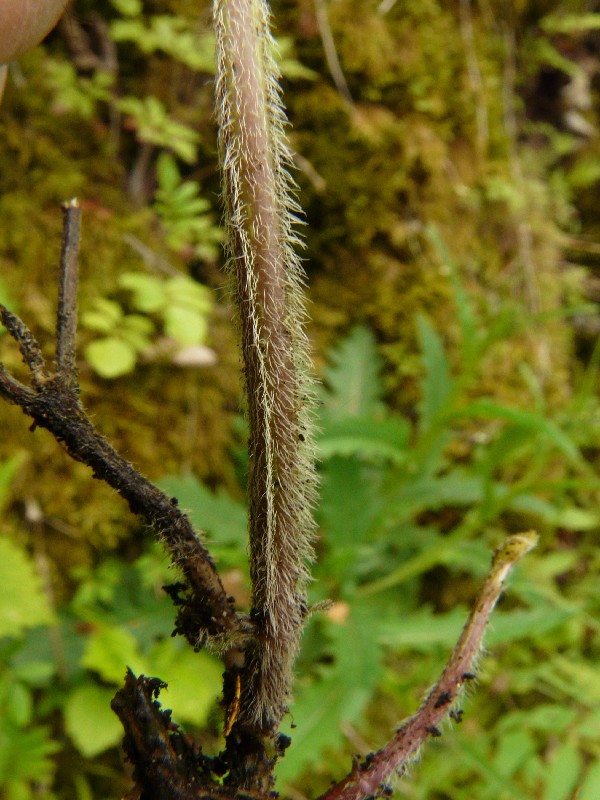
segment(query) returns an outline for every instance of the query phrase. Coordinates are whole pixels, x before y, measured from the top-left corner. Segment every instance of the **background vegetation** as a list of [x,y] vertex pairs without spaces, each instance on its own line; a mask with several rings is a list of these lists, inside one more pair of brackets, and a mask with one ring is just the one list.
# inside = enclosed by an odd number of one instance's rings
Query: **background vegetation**
[[[594,800],[600,795],[599,495],[598,306],[598,83],[600,11],[593,2],[436,0],[281,0],[273,3],[302,206],[307,213],[306,251],[315,356],[322,381],[320,541],[311,600],[333,599],[331,610],[313,617],[307,630],[290,726],[293,744],[281,765],[281,788],[296,798],[309,795],[346,771],[348,755],[380,744],[432,683],[455,640],[492,548],[507,532],[536,527],[543,542],[517,573],[493,626],[478,692],[466,702],[464,718],[396,788],[397,796],[425,800],[487,799]],[[78,194],[84,209],[81,303],[80,367],[86,407],[122,452],[173,494],[207,532],[233,594],[245,600],[244,432],[235,340],[221,266],[209,3],[186,0],[80,0],[45,45],[14,65],[0,115],[0,294],[51,348],[62,200]],[[43,431],[31,436],[20,413],[6,406],[0,414],[0,587],[0,793],[11,800],[117,798],[129,785],[118,750],[119,726],[108,706],[127,665],[171,682],[165,700],[181,723],[215,752],[219,746],[218,665],[170,636],[173,614],[160,586],[168,580],[166,560],[113,495],[66,458]],[[17,370],[18,355],[2,337],[1,359]]]

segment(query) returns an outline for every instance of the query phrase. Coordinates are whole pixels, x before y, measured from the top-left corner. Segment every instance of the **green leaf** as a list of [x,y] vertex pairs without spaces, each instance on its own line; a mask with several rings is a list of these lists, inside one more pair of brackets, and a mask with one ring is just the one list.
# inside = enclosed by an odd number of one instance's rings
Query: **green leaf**
[[[324,470],[318,516],[327,548],[334,551],[338,548],[355,547],[371,534],[376,520],[381,509],[380,495],[377,490],[381,479],[379,471],[355,459],[336,457],[329,459]],[[324,564],[324,570],[328,569],[330,565]]]
[[293,745],[287,752],[278,769],[278,781],[284,785],[299,776],[303,769],[318,762],[325,749],[339,747],[344,740],[342,728],[344,722],[358,724],[381,676],[380,651],[374,642],[373,627],[375,612],[370,606],[355,604],[346,622],[338,624],[328,623],[326,629],[331,646],[332,665],[324,669],[321,679],[303,683],[302,679],[298,682],[295,700],[290,709],[296,729],[287,728],[286,732],[291,736]]
[[137,641],[132,634],[122,628],[106,626],[89,636],[81,662],[82,666],[97,673],[105,681],[119,686],[123,681],[127,668],[131,669],[134,674],[151,674],[147,661],[141,655]]
[[[467,618],[467,610],[456,608],[446,614],[435,614],[429,609],[420,609],[412,613],[409,618],[399,618],[397,622],[387,620],[380,622],[380,641],[387,646],[406,649],[413,649],[425,652],[436,649],[441,646],[452,648],[456,642]],[[576,611],[546,607],[508,612],[496,611],[485,639],[487,645],[494,646],[542,635],[559,627],[578,613]]]
[[81,317],[81,324],[87,329],[107,334],[113,332],[123,318],[124,313],[121,307],[117,302],[104,298],[97,298],[94,303],[93,308],[83,313]]
[[142,0],[111,0],[111,2],[117,11],[125,16],[139,16],[142,12],[143,8],[142,4]]
[[[569,800],[573,797],[582,768],[582,757],[577,746],[571,742],[565,742],[551,755],[546,774],[546,789],[544,795],[544,800]],[[579,793],[577,796],[584,800]]]
[[374,336],[368,328],[358,326],[329,353],[330,364],[325,373],[325,383],[328,389],[324,396],[323,417],[334,419],[342,419],[350,417],[372,417],[381,411],[381,398],[382,390],[380,378],[381,360],[377,352]]
[[212,308],[212,294],[208,288],[186,276],[177,276],[168,280],[166,284],[166,291],[169,298],[175,305],[183,306],[204,313],[208,313]]
[[449,271],[461,334],[461,350],[463,362],[463,368],[467,368],[475,364],[480,336],[476,317],[469,298],[460,280],[460,271],[455,262],[446,243],[437,226],[430,224],[425,227],[425,234],[433,246],[442,264],[442,268]]
[[558,628],[578,614],[575,610],[556,608],[546,606],[523,610],[519,610],[511,612],[495,612],[486,639],[488,645],[494,646],[522,639],[530,639],[540,637],[549,632]]
[[551,703],[547,703],[523,709],[511,711],[504,714],[502,719],[498,720],[496,727],[496,734],[501,737],[507,731],[524,728],[544,734],[553,738],[564,734],[573,724],[578,725],[582,713],[579,709]]
[[0,787],[9,787],[20,781],[34,781],[45,782],[51,778],[55,770],[55,765],[50,757],[62,748],[59,744],[49,738],[49,730],[45,727],[36,727],[29,729],[23,729],[15,727],[5,718],[0,718]]
[[276,38],[276,48],[274,54],[279,66],[282,75],[289,80],[314,80],[318,77],[318,73],[307,67],[298,61],[294,56],[294,48],[295,44],[293,38],[285,36]]
[[591,764],[586,774],[577,796],[578,800],[596,800],[600,795],[600,761],[597,761]]
[[153,96],[142,98],[128,96],[120,99],[117,104],[120,111],[130,116],[136,125],[138,140],[169,149],[181,159],[187,163],[192,163],[196,159],[199,136],[195,130],[170,118],[164,105],[159,99]]
[[193,524],[207,533],[211,540],[211,548],[224,544],[234,544],[242,548],[246,546],[247,532],[247,513],[245,505],[234,500],[224,491],[213,493],[191,474],[185,474],[181,476],[166,476],[159,481],[160,488],[168,494],[177,498],[181,508],[188,513]]
[[154,333],[155,329],[154,322],[146,316],[138,314],[128,314],[124,320],[124,324],[130,332],[134,332],[147,339],[150,335]]
[[379,642],[389,647],[418,650],[424,652],[436,650],[441,646],[450,648],[454,646],[466,621],[467,615],[466,610],[457,608],[445,614],[434,614],[431,609],[421,608],[411,613],[410,617],[403,617],[393,621],[388,619],[380,623],[378,630]]
[[454,414],[455,417],[480,417],[494,419],[502,419],[512,424],[524,427],[543,436],[553,443],[574,465],[582,466],[583,458],[576,444],[566,433],[559,428],[557,424],[540,413],[533,412],[520,408],[510,407],[489,398],[480,398],[470,403],[464,408]]
[[406,482],[396,487],[393,481],[386,497],[386,501],[388,518],[397,522],[411,519],[416,514],[424,510],[433,510],[449,506],[470,506],[481,502],[483,495],[483,482],[480,477],[463,468],[457,468],[440,477],[431,477],[420,479],[414,482]]
[[419,406],[421,431],[427,431],[432,427],[438,417],[448,404],[453,389],[454,383],[451,375],[450,366],[441,338],[426,317],[418,314],[417,323],[419,339],[425,371],[422,387],[422,398]]
[[[11,660],[11,670],[15,677],[21,680],[27,685],[35,687],[40,687],[47,686],[51,681],[56,672],[56,665],[49,659],[45,661],[29,657],[22,661],[17,658]],[[22,646],[19,651],[19,655],[24,655]]]
[[7,500],[8,493],[13,479],[18,468],[23,462],[24,458],[23,454],[17,454],[12,457],[0,462],[0,510],[2,510]]
[[464,738],[459,741],[459,753],[461,762],[473,767],[478,771],[485,781],[485,785],[491,792],[490,797],[504,799],[509,797],[515,800],[531,800],[530,794],[524,792],[512,782],[501,772],[491,764],[488,753],[475,741]]
[[127,344],[131,346],[136,353],[142,353],[151,343],[150,334],[154,333],[154,325],[150,319],[136,314],[126,315],[120,332],[120,336]]
[[381,419],[350,417],[345,419],[325,421],[318,441],[319,455],[321,459],[328,459],[334,456],[352,456],[374,461],[386,460],[396,464],[402,464],[406,461],[408,453],[408,442],[410,434],[410,424],[400,417]]
[[0,637],[8,636],[13,637],[20,636],[27,628],[54,623],[54,618],[42,588],[41,582],[35,570],[32,562],[23,550],[7,539],[0,538],[0,585],[3,589],[0,593]]
[[163,151],[159,155],[157,159],[156,166],[157,178],[160,189],[168,195],[174,191],[181,181],[181,176],[175,158],[167,152]]
[[160,700],[164,707],[173,709],[173,717],[177,722],[190,723],[200,727],[206,725],[210,713],[216,705],[222,690],[222,665],[217,659],[204,652],[195,653],[183,641],[167,638],[155,645],[148,655],[149,674],[158,676],[168,684],[168,688],[161,692]]
[[120,338],[114,337],[107,337],[91,342],[85,349],[85,356],[88,362],[97,374],[106,379],[113,379],[132,372],[135,367],[137,356],[135,348],[129,343]]
[[542,30],[552,33],[558,33],[571,35],[588,31],[600,29],[600,13],[585,13],[570,14],[552,14],[542,18],[541,23]]
[[145,273],[127,272],[119,277],[118,283],[121,288],[129,290],[133,293],[133,305],[140,311],[147,313],[152,313],[158,311],[163,308],[166,302],[166,292],[164,282],[153,276],[143,274]]
[[166,335],[172,337],[183,346],[188,346],[205,343],[208,333],[208,321],[207,317],[200,314],[195,310],[188,307],[173,304],[165,308],[163,317],[164,319],[164,331]]
[[124,732],[117,717],[111,709],[110,703],[115,693],[114,689],[102,687],[88,683],[75,689],[68,697],[64,709],[65,730],[81,754],[87,758],[91,758],[106,750],[119,744]]
[[30,723],[33,715],[33,700],[31,691],[23,683],[17,682],[13,682],[10,686],[10,690],[7,694],[4,700],[4,708],[8,718],[18,727],[23,727]]
[[524,728],[506,733],[499,741],[499,748],[492,761],[492,767],[495,768],[498,774],[506,778],[511,778],[519,768],[523,766],[534,754],[536,750],[535,742],[531,733],[528,729]]

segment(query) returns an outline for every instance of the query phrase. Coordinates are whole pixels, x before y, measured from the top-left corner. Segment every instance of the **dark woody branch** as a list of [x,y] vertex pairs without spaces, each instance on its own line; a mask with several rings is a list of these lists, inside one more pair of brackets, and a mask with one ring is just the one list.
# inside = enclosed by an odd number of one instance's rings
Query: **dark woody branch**
[[93,426],[80,404],[75,365],[77,255],[79,240],[79,209],[75,200],[64,205],[64,225],[57,332],[57,371],[52,373],[47,367],[39,345],[26,325],[3,306],[0,306],[0,320],[19,347],[24,362],[31,371],[31,386],[26,386],[17,380],[0,363],[0,396],[21,408],[33,421],[32,429],[39,427],[49,430],[72,458],[89,466],[97,478],[105,481],[127,501],[132,512],[142,517],[169,549],[173,562],[179,566],[185,582],[172,587],[170,593],[178,607],[176,631],[184,635],[196,649],[207,643],[220,652],[232,646],[240,646],[249,629],[236,613],[225,591],[210,555],[198,537],[186,515],[177,506],[177,502],[164,494],[115,451]]

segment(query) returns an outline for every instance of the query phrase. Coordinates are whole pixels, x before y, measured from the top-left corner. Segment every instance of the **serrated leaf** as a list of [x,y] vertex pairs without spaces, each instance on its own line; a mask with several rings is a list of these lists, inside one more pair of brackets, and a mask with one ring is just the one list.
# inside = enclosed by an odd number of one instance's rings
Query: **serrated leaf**
[[396,488],[393,483],[386,498],[387,511],[389,518],[397,521],[410,519],[417,513],[423,510],[433,510],[449,506],[469,506],[480,502],[483,496],[483,483],[481,478],[464,469],[458,468],[442,476],[421,479],[414,482],[408,482]]
[[441,338],[428,319],[422,315],[417,316],[417,326],[422,357],[425,373],[422,384],[422,398],[419,406],[421,431],[426,431],[430,429],[442,411],[447,410],[448,402],[454,387],[454,382],[451,375],[450,365]]
[[342,456],[354,456],[368,460],[378,461],[383,460],[402,465],[406,460],[408,453],[407,449],[410,432],[410,426],[406,420],[399,418],[376,419],[351,417],[346,419],[325,421],[318,442],[319,455],[321,459],[328,459],[335,455]]
[[3,589],[0,593],[0,637],[18,637],[28,628],[52,623],[54,618],[42,588],[40,580],[31,561],[24,551],[7,539],[0,538],[0,585]]
[[204,486],[191,473],[180,476],[166,476],[159,481],[160,488],[168,494],[177,498],[181,508],[188,513],[193,524],[207,533],[211,540],[211,547],[223,544],[233,544],[243,548],[246,544],[247,534],[247,511],[245,506],[222,491],[214,493]]
[[[324,470],[318,514],[319,522],[326,545],[334,551],[339,548],[354,548],[370,535],[381,508],[380,496],[378,489],[381,479],[381,473],[376,469],[353,458],[341,458],[336,456],[328,460]],[[324,569],[329,569],[331,565],[326,564]]]
[[329,353],[329,366],[325,372],[325,383],[328,391],[324,394],[323,417],[333,419],[341,419],[349,417],[372,417],[381,410],[381,398],[382,390],[380,378],[381,360],[378,354],[374,336],[368,328],[358,326]]
[[583,462],[583,458],[576,444],[555,422],[539,413],[529,411],[525,409],[508,406],[489,398],[481,398],[474,401],[453,416],[460,417],[479,417],[504,420],[512,424],[524,427],[529,430],[542,435],[554,444],[573,464],[581,466]]
[[381,653],[375,642],[373,633],[374,609],[358,604],[352,608],[347,621],[340,624],[329,623],[326,627],[334,663],[323,672],[322,679],[303,685],[301,680],[297,686],[295,700],[291,708],[295,729],[286,728],[285,732],[291,736],[292,744],[278,768],[278,779],[280,787],[295,779],[310,763],[318,763],[325,749],[339,747],[344,740],[342,728],[344,722],[358,724],[382,673],[380,661]]
[[106,379],[113,379],[129,373],[135,368],[137,357],[136,350],[131,344],[120,338],[114,337],[107,337],[91,342],[85,349],[85,356],[88,362],[97,374]]
[[76,688],[69,696],[65,704],[64,711],[65,730],[81,754],[87,758],[91,758],[106,750],[119,744],[123,735],[123,730],[117,717],[112,710],[110,704],[115,693],[114,689],[102,687],[89,683]]
[[8,720],[0,717],[0,787],[8,786],[21,780],[45,782],[51,777],[55,770],[55,765],[50,757],[61,749],[60,745],[49,738],[49,729],[45,727],[36,727],[29,729],[18,728],[10,724]]

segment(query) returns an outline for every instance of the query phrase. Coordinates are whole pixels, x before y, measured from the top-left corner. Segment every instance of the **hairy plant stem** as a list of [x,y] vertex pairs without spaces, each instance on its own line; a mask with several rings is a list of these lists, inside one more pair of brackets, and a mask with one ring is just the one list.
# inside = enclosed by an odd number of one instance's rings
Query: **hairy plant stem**
[[302,292],[303,272],[293,246],[298,242],[294,230],[296,205],[291,193],[293,185],[287,171],[290,161],[284,132],[285,118],[280,99],[267,4],[261,0],[215,0],[214,15],[217,44],[217,106],[228,238],[229,266],[239,314],[250,427],[250,507],[249,530],[253,602],[251,616],[257,632],[241,672],[241,701],[239,714],[229,738],[235,747],[248,734],[273,740],[288,703],[293,665],[306,612],[304,593],[314,525],[311,512],[315,493],[314,455],[311,431],[312,408]]
[[537,534],[529,532],[510,536],[494,555],[491,568],[481,588],[465,626],[442,674],[416,714],[401,725],[392,739],[384,748],[355,763],[350,773],[321,796],[318,800],[361,800],[389,795],[388,781],[395,775],[401,776],[410,762],[415,760],[427,738],[441,736],[439,725],[448,714],[459,720],[462,713],[454,711],[453,707],[465,683],[476,677],[474,671],[489,618],[500,596],[508,575],[516,563],[537,544]]

